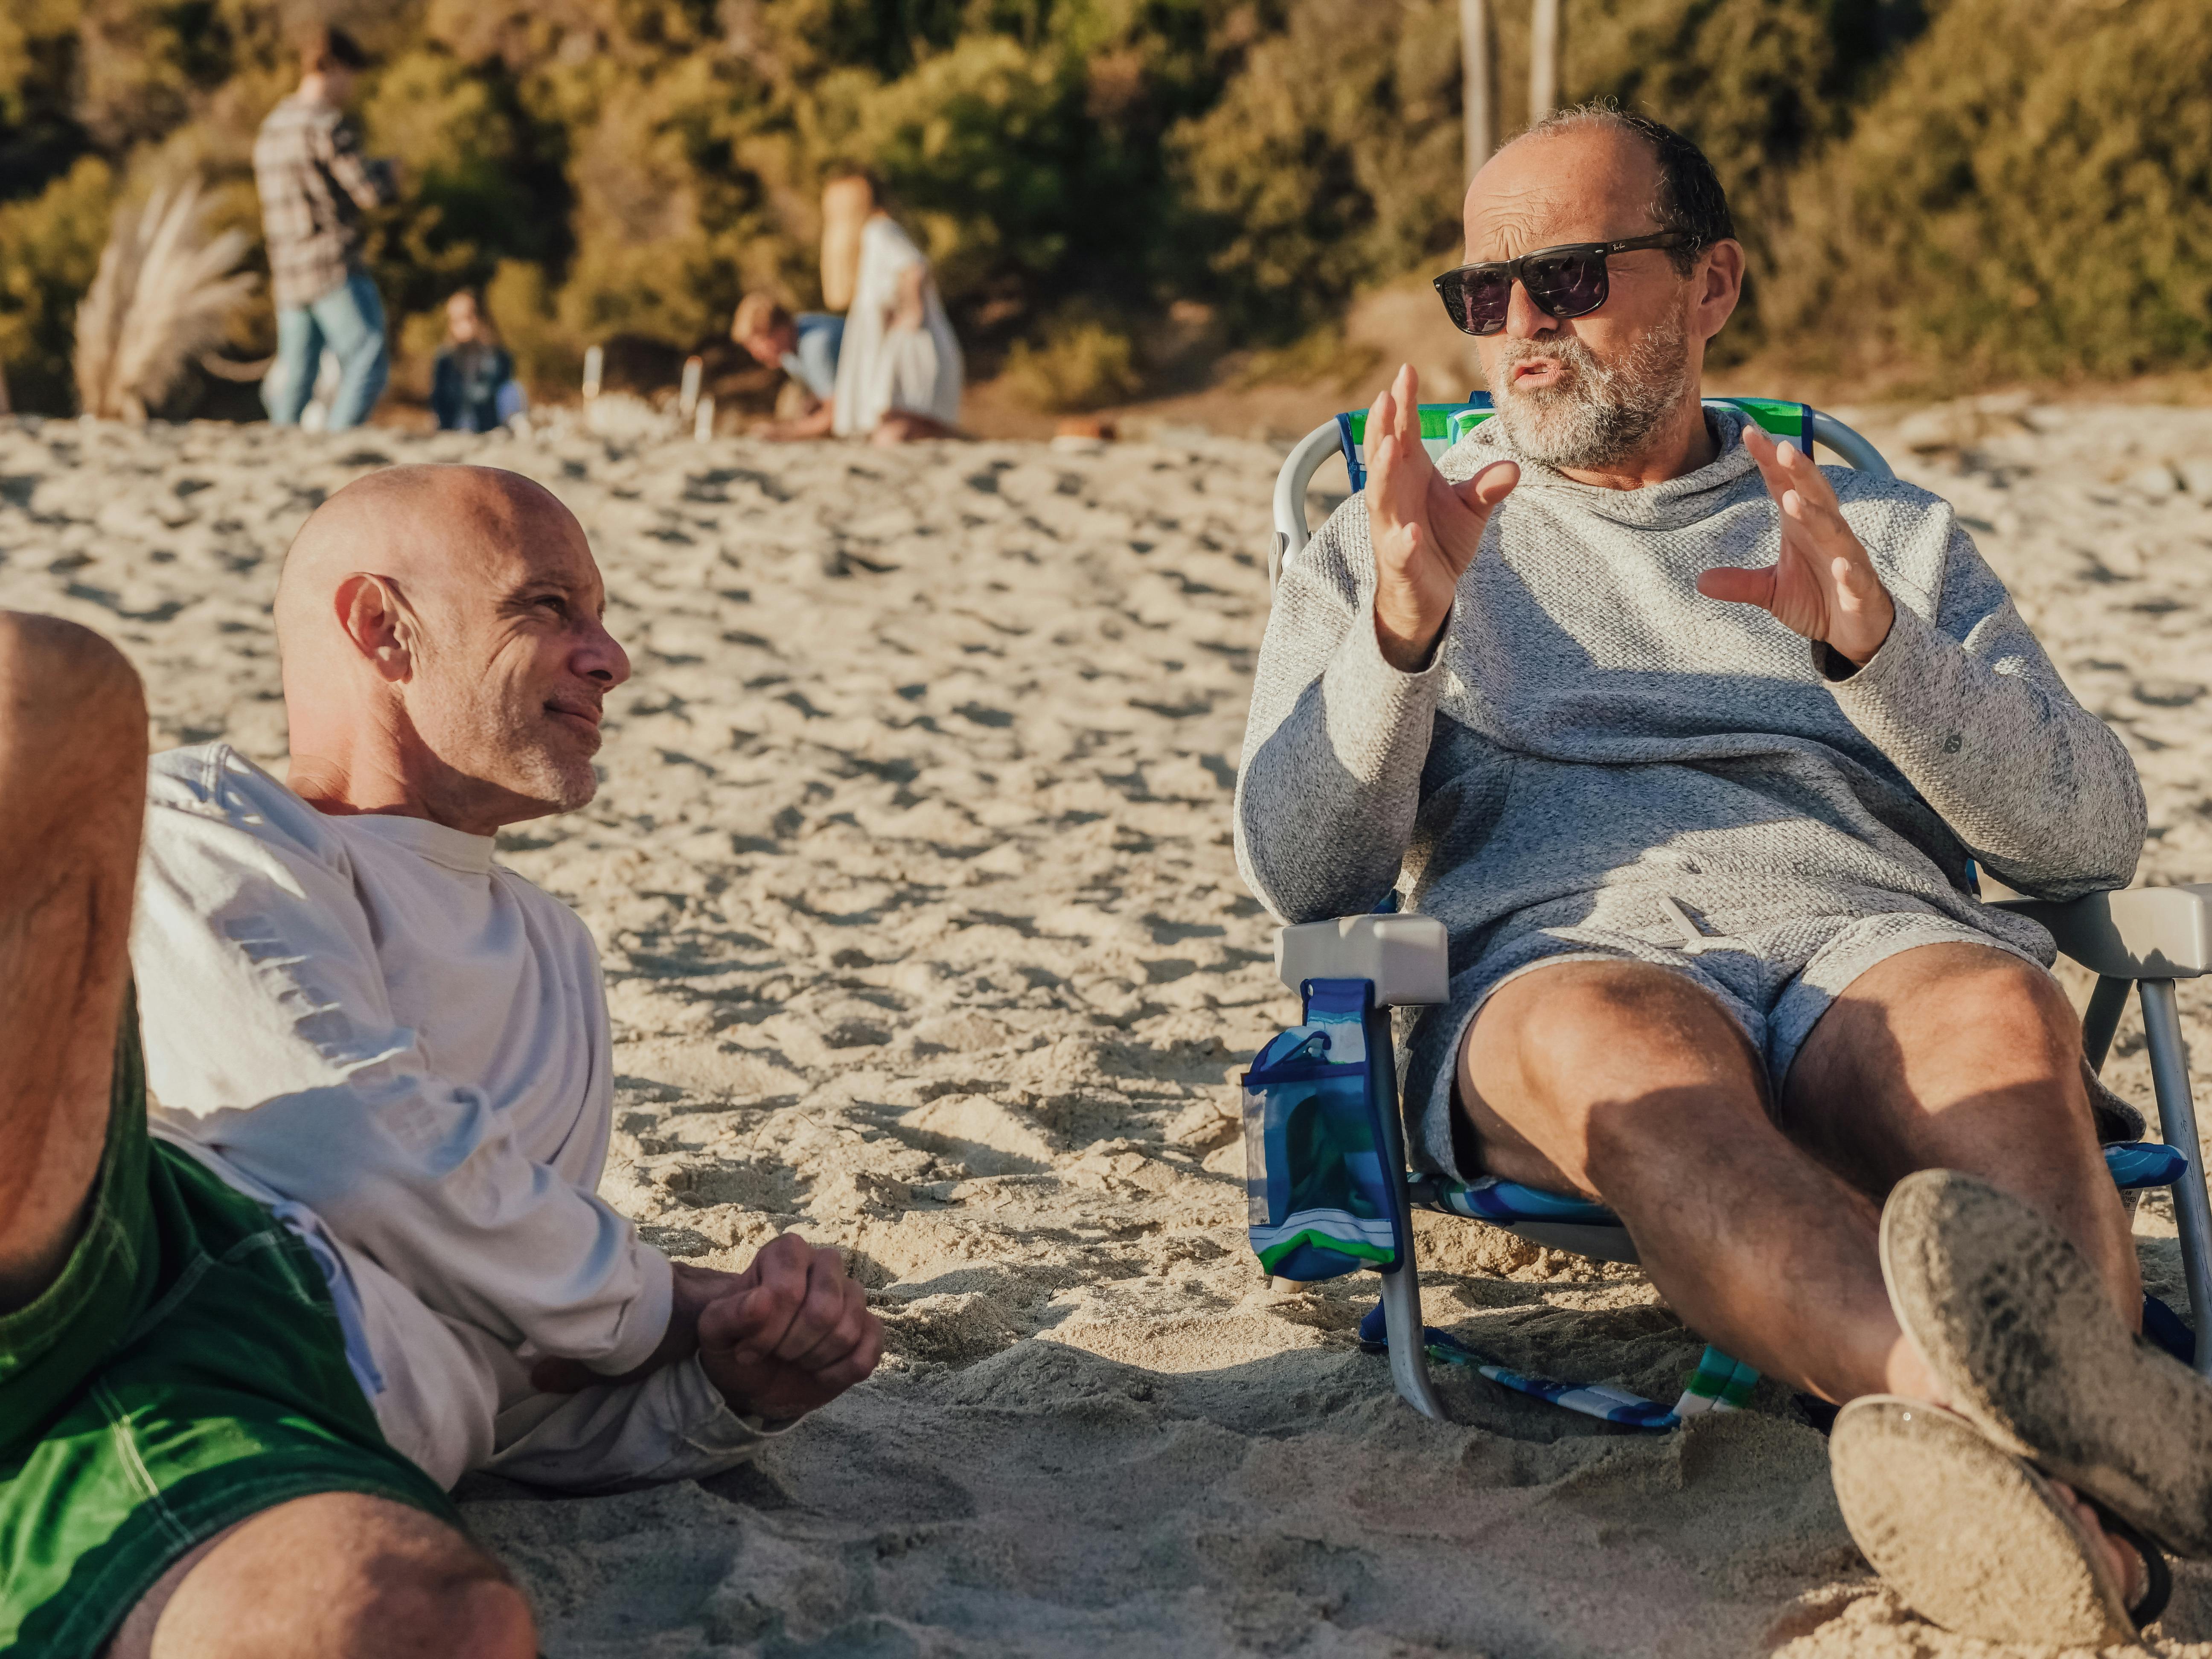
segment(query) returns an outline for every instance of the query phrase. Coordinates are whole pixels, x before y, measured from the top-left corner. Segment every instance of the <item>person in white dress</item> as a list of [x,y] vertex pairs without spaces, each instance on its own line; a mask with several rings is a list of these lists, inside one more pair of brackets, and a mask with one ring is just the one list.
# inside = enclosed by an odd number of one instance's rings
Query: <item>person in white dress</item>
[[[825,205],[866,204],[866,215],[859,236],[858,265],[839,358],[834,403],[836,434],[887,444],[957,435],[964,374],[962,353],[922,251],[875,198],[864,179],[836,179],[825,195]],[[825,272],[830,260],[825,240]]]

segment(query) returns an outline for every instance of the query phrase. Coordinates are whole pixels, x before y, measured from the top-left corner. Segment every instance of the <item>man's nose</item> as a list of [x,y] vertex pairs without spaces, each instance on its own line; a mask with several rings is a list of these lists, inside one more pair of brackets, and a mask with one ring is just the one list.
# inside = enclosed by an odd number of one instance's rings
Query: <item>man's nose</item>
[[605,689],[611,689],[625,682],[631,674],[631,665],[624,649],[601,622],[594,622],[586,638],[580,643],[571,664],[577,672],[600,683]]
[[1559,320],[1537,305],[1529,296],[1524,285],[1516,280],[1510,294],[1506,331],[1510,337],[1531,338],[1556,331],[1559,327]]

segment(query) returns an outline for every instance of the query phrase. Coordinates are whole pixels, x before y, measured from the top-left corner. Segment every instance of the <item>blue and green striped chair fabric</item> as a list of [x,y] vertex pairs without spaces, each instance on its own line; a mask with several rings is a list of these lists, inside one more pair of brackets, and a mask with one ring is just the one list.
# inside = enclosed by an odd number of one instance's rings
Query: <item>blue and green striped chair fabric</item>
[[[1464,404],[1419,405],[1424,446],[1432,458],[1440,456],[1496,414],[1490,394],[1474,392]],[[1790,439],[1809,453],[1814,440],[1814,410],[1809,404],[1763,398],[1712,398],[1705,400],[1706,405],[1731,407],[1748,415],[1773,436]],[[1334,417],[1353,492],[1364,489],[1366,480],[1365,443],[1366,410],[1341,412]]]

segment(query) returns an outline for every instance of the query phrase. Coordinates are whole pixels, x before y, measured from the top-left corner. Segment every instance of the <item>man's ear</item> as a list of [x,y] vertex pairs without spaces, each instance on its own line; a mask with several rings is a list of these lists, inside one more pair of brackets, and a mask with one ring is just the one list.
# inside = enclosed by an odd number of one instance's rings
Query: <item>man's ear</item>
[[1720,332],[1741,301],[1746,264],[1745,253],[1741,243],[1730,238],[1714,244],[1701,258],[1693,281],[1695,296],[1693,303],[1695,332],[1707,342]]
[[413,620],[394,583],[387,577],[357,572],[340,581],[332,601],[339,626],[355,650],[386,681],[396,683],[410,678],[412,668]]

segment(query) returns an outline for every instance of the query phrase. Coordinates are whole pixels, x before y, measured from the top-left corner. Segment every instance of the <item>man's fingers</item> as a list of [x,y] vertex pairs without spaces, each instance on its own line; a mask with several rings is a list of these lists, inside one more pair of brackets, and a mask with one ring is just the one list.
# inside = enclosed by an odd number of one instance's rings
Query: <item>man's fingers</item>
[[843,1273],[842,1260],[835,1250],[817,1250],[802,1301],[787,1329],[772,1351],[776,1358],[795,1363],[819,1345],[836,1328],[845,1311],[845,1288],[852,1283]]
[[860,1287],[845,1275],[841,1253],[831,1248],[816,1249],[798,1239],[796,1248],[775,1249],[785,1241],[779,1238],[756,1258],[761,1278],[751,1288],[716,1300],[701,1313],[698,1323],[701,1343],[721,1349],[792,1361],[817,1347],[847,1315],[847,1291],[860,1292]]
[[814,1374],[817,1383],[827,1391],[840,1392],[870,1376],[880,1361],[884,1345],[884,1331],[878,1321],[865,1332],[860,1343],[843,1358]]
[[1402,365],[1392,387],[1395,416],[1395,431],[1401,444],[1419,445],[1422,436],[1418,392],[1418,375],[1408,362]]
[[1754,569],[1723,567],[1709,569],[1698,575],[1696,584],[1698,592],[1706,597],[1723,601],[1753,605],[1771,610],[1774,603],[1778,572],[1773,567]]
[[784,1234],[760,1250],[746,1272],[753,1282],[750,1288],[716,1299],[698,1315],[699,1340],[702,1344],[765,1354],[773,1352],[784,1339],[805,1301],[808,1288],[813,1248],[797,1234]]
[[869,1330],[881,1322],[867,1310],[866,1292],[858,1284],[849,1279],[843,1280],[843,1301],[836,1318],[822,1337],[810,1349],[793,1357],[793,1363],[808,1370],[821,1370],[846,1357],[858,1346]]
[[1376,449],[1382,441],[1395,431],[1396,404],[1393,387],[1386,386],[1370,406],[1364,431],[1369,453],[1370,471],[1373,470]]
[[1518,464],[1507,459],[1489,463],[1472,477],[1458,484],[1447,486],[1462,504],[1485,516],[1504,501],[1520,480]]

